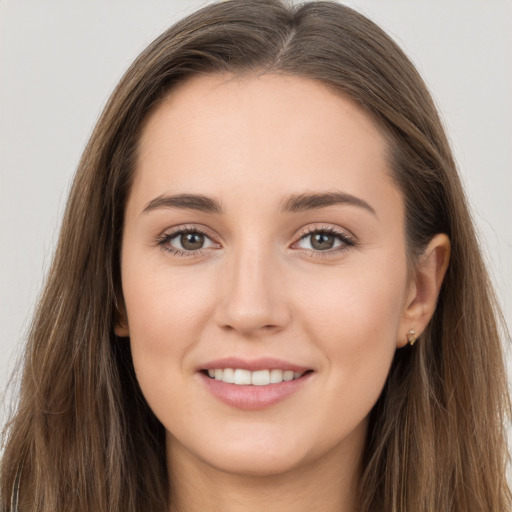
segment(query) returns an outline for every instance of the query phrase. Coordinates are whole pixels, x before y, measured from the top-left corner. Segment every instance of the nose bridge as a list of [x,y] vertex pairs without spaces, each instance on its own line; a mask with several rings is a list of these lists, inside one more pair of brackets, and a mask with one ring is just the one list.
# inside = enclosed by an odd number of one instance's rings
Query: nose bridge
[[218,324],[225,328],[230,328],[248,335],[270,330],[281,330],[289,319],[288,309],[282,287],[282,274],[279,267],[279,259],[270,246],[263,244],[254,237],[233,249],[231,257],[227,259],[225,269],[221,277],[223,293],[218,308]]

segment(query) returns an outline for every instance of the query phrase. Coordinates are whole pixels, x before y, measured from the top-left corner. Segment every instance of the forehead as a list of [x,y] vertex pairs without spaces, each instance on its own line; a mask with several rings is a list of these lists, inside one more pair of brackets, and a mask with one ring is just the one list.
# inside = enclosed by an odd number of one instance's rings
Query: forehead
[[208,75],[195,77],[182,83],[171,91],[153,111],[145,123],[139,143],[138,159],[133,192],[147,197],[167,192],[193,192],[211,195],[224,195],[230,191],[255,195],[259,189],[269,192],[268,182],[272,182],[276,196],[314,190],[341,188],[347,193],[372,195],[379,192],[383,185],[394,188],[387,159],[386,141],[375,121],[355,102],[317,81],[293,76],[267,74],[259,76]]

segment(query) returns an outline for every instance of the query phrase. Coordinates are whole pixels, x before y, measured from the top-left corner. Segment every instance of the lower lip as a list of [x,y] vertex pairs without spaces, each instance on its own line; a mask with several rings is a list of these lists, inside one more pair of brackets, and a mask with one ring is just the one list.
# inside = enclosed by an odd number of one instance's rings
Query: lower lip
[[279,383],[262,386],[252,385],[240,385],[225,383],[222,381],[213,379],[206,375],[200,373],[201,378],[210,392],[218,399],[229,406],[245,410],[260,410],[274,405],[284,400],[300,390],[305,383],[309,380],[311,373],[306,373],[300,378]]

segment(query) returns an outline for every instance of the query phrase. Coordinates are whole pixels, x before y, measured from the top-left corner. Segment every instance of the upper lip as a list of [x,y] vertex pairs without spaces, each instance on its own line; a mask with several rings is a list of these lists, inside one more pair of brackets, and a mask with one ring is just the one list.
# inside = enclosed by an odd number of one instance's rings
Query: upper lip
[[312,369],[307,367],[279,359],[267,357],[254,359],[250,360],[237,357],[228,357],[210,361],[199,367],[198,370],[207,370],[231,368],[236,369],[243,369],[251,371],[255,371],[267,369],[270,370],[274,369],[289,370],[302,373]]

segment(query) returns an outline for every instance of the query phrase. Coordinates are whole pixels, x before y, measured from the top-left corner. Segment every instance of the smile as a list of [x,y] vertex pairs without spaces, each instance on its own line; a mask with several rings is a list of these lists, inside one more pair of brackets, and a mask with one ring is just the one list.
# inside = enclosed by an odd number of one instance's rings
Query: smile
[[281,359],[267,358],[262,358],[255,360],[249,360],[236,357],[231,357],[208,362],[197,369],[196,373],[209,393],[218,400],[231,407],[244,410],[259,410],[274,406],[299,392],[310,382],[315,372],[312,368],[299,365]]
[[265,369],[254,371],[238,368],[226,368],[222,369],[209,369],[208,374],[210,378],[230,384],[240,385],[265,386],[294,380],[300,378],[305,372],[295,372],[291,370],[273,369]]

